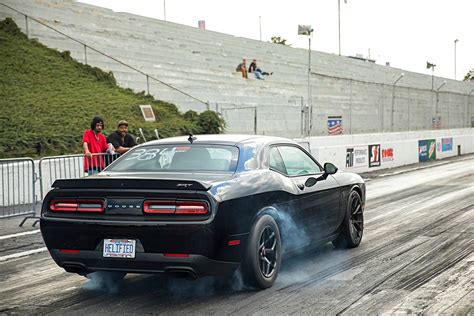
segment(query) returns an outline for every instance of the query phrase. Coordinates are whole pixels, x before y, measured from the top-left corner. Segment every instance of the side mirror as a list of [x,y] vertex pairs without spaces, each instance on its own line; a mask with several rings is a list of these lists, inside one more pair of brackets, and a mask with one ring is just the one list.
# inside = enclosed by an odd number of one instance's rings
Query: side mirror
[[306,188],[307,187],[311,187],[314,186],[317,182],[319,180],[313,177],[311,177],[307,179],[305,183]]
[[324,171],[323,175],[319,176],[318,178],[310,177],[306,180],[305,185],[307,187],[311,187],[315,185],[318,181],[327,179],[328,175],[333,174],[335,174],[338,170],[338,168],[334,165],[331,163],[325,163],[324,166]]
[[334,165],[331,163],[325,163],[324,166],[324,173],[328,175],[335,174],[338,170],[338,168]]

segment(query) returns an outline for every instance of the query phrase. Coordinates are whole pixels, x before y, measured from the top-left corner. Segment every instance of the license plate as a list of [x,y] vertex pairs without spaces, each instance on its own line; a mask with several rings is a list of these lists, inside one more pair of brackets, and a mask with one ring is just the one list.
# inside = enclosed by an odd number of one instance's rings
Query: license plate
[[127,258],[135,258],[136,240],[122,239],[104,239],[103,256],[104,257]]

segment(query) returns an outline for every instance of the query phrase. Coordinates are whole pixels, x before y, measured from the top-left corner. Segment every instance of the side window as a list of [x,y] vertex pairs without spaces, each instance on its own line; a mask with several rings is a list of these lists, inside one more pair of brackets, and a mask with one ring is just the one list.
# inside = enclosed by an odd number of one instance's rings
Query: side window
[[269,167],[280,172],[284,174],[288,174],[284,164],[283,160],[277,147],[271,147],[270,152]]
[[279,149],[282,158],[288,175],[292,176],[297,175],[306,175],[318,173],[322,171],[322,170],[315,161],[308,156],[305,152],[300,149],[296,147],[290,146],[280,146]]

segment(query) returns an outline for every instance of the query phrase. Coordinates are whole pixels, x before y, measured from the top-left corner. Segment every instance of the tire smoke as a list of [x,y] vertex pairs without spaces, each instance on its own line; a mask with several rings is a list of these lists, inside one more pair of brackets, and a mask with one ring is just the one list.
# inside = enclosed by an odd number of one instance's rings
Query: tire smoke
[[114,294],[118,293],[123,283],[123,280],[125,273],[118,272],[100,271],[92,273],[88,274],[87,277],[89,280],[82,285],[82,289],[88,290],[92,290],[111,293]]

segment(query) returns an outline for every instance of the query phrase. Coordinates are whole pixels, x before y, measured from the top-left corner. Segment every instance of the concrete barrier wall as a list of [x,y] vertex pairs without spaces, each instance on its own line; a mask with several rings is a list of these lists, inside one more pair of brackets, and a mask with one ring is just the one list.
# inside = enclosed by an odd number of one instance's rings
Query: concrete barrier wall
[[391,168],[425,161],[441,159],[458,155],[458,151],[462,154],[474,153],[474,128],[461,129],[422,131],[399,133],[382,133],[335,136],[310,137],[298,140],[304,147],[308,148],[313,155],[320,163],[333,162],[339,169],[359,173],[381,169]]
[[[225,109],[222,113],[228,123],[227,133],[253,133],[256,125],[258,134],[292,137],[300,137],[302,121],[307,135],[328,135],[328,117],[336,116],[341,118],[344,134],[396,132],[431,129],[433,117],[437,119],[443,129],[474,127],[474,83],[465,82],[430,76],[318,51],[312,51],[310,84],[312,96],[308,97],[308,50],[233,36],[125,13],[121,13],[71,0],[1,0],[0,2],[22,11],[30,17],[26,25],[25,17],[0,4],[0,19],[11,16],[29,36],[52,48],[70,51],[75,60],[113,72],[120,86],[138,91],[148,90],[155,98],[175,103],[180,111],[192,110]],[[204,101],[209,101],[209,105],[201,103],[152,80],[148,86],[145,76],[134,71],[72,41],[31,20],[35,18],[71,36]],[[246,80],[233,71],[243,57],[258,59],[260,67],[275,73],[261,81],[251,76]],[[312,116],[305,112],[302,119],[300,105],[312,104]],[[251,110],[241,108],[257,108],[257,125]],[[405,76],[394,85],[395,81],[403,72]],[[309,125],[313,127],[308,133]]]

